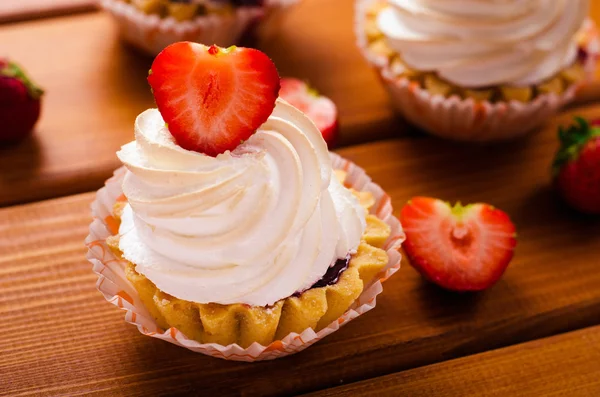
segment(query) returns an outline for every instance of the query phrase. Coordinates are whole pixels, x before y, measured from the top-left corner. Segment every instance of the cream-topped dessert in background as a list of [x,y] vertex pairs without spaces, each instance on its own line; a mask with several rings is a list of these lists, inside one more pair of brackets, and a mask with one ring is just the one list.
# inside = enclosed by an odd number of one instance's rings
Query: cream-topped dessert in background
[[123,146],[117,155],[127,169],[122,184],[123,199],[114,204],[113,216],[119,231],[105,242],[125,264],[125,274],[156,323],[163,329],[176,328],[192,339],[226,345],[234,343],[246,347],[255,342],[266,345],[293,332],[300,333],[310,328],[318,332],[343,315],[388,262],[388,255],[382,248],[391,234],[391,226],[367,211],[376,203],[372,192],[357,192],[344,186],[345,171],[333,169],[330,154],[317,126],[297,108],[278,98],[280,79],[273,62],[259,50],[231,47],[226,49],[184,42],[171,45],[157,56],[148,77],[158,108],[148,110],[139,115],[135,123],[135,140]]
[[467,141],[490,141],[510,139],[534,130],[562,106],[573,100],[578,89],[592,79],[598,54],[598,33],[594,23],[588,19],[589,0],[356,0],[356,26],[357,44],[368,61],[378,72],[396,107],[403,116],[430,133],[451,139]]
[[589,0],[515,0],[497,1],[463,0],[361,0],[359,14],[359,46],[364,46],[367,57],[381,68],[388,68],[387,78],[406,78],[418,84],[432,94],[447,97],[454,95],[481,101],[497,102],[514,100],[529,102],[538,96],[550,93],[560,95],[573,85],[586,79],[585,64],[594,54],[589,54],[586,16],[589,10]]
[[519,87],[540,84],[576,62],[579,46],[575,35],[582,27],[589,9],[589,0],[514,0],[492,1],[470,0],[389,0],[389,5],[377,16],[377,25],[391,49],[400,54],[403,60],[410,68],[423,72],[437,72],[438,76],[457,86],[479,88],[505,84]]
[[119,232],[121,236],[119,247],[126,259],[136,264],[136,269],[163,291],[178,298],[201,303],[243,303],[255,306],[265,306],[309,288],[320,279],[336,260],[355,253],[365,228],[364,210],[356,198],[334,177],[327,148],[316,126],[302,112],[279,99],[273,113],[257,132],[234,150],[214,157],[181,148],[174,140],[157,109],[148,110],[140,115],[135,124],[136,140],[124,146],[117,155],[128,169],[122,188],[129,204],[125,207]]
[[152,55],[156,55],[168,45],[184,40],[202,43],[207,42],[222,46],[233,45],[245,36],[252,33],[253,29],[265,19],[272,19],[286,7],[297,2],[297,0],[99,0],[99,5],[112,15],[119,30],[120,36],[127,42]]

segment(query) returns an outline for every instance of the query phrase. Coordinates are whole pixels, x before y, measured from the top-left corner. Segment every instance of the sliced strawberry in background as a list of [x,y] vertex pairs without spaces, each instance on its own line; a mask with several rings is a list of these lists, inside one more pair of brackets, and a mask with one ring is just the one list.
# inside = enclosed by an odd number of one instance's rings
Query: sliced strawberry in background
[[337,109],[334,103],[329,98],[322,96],[314,89],[304,82],[294,78],[282,78],[279,96],[303,112],[314,122],[321,132],[325,141],[330,149],[334,147],[337,139],[338,130]]
[[411,265],[426,278],[444,288],[456,291],[477,291],[486,289],[496,283],[504,272],[512,258],[516,242],[515,227],[507,214],[487,204],[475,204],[464,206],[457,204],[453,207],[441,200],[424,197],[414,197],[402,208],[400,219],[407,237],[403,247],[410,260]]
[[280,80],[275,66],[266,54],[254,49],[235,47],[225,49],[214,46],[208,47],[200,44],[188,42],[180,42],[166,47],[154,60],[148,79],[158,107],[172,135],[181,147],[213,156],[235,148],[243,141],[247,140],[267,119],[273,111],[280,87]]

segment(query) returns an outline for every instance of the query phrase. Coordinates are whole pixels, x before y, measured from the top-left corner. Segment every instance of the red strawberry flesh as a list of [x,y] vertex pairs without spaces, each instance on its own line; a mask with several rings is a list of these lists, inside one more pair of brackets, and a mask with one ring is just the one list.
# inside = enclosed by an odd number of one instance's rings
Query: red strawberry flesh
[[401,221],[407,237],[403,246],[410,259],[410,263],[426,278],[446,289],[458,291],[477,291],[485,289],[496,283],[502,275],[510,262],[516,242],[515,229],[507,214],[486,204],[474,204],[463,207],[458,203],[454,208],[440,200],[424,197],[415,197],[401,211]]
[[281,83],[280,97],[285,100],[308,116],[315,124],[322,134],[324,139],[327,143],[329,148],[334,147],[337,137],[338,130],[337,115],[337,109],[335,105],[329,98],[322,96],[315,90],[310,87],[303,81],[293,78],[282,78]]
[[21,81],[12,77],[8,77],[0,76],[0,105],[6,106],[15,104],[25,102],[29,99],[29,96],[27,88]]
[[148,80],[152,88],[157,105],[172,135],[181,147],[214,156],[229,150],[233,150],[243,141],[247,140],[267,119],[272,113],[279,90],[279,77],[275,66],[268,56],[258,50],[238,47],[223,49],[215,46],[207,47],[200,44],[188,42],[180,42],[169,46],[156,57],[152,66]]

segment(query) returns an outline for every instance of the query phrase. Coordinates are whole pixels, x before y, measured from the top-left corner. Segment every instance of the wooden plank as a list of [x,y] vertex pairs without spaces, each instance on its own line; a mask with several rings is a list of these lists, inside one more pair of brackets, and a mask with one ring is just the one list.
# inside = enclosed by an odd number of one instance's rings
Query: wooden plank
[[[0,28],[0,43],[3,53],[19,61],[47,91],[42,118],[33,137],[20,145],[0,150],[0,206],[26,202],[82,192],[98,188],[118,164],[115,152],[120,145],[132,139],[133,120],[139,112],[154,105],[145,78],[152,60],[120,45],[109,16],[102,13],[89,14],[9,25]],[[302,0],[301,4],[282,14],[280,18],[261,29],[256,45],[267,52],[276,62],[282,76],[294,76],[306,79],[337,103],[339,108],[342,146],[404,135],[411,130],[401,118],[394,115],[387,96],[375,74],[361,57],[355,46],[352,28],[352,0]],[[580,100],[586,103],[600,98],[600,84],[595,84],[581,93]]]
[[98,0],[54,0],[50,1],[46,0],[3,0],[0,4],[0,23],[23,21],[53,16],[58,16],[71,14],[81,12],[92,11],[97,9]]
[[46,91],[40,123],[31,139],[11,147],[0,148],[0,205],[71,194],[97,188],[119,163],[114,153],[120,145],[133,138],[133,121],[140,112],[154,104],[145,79],[151,61],[121,47],[107,15],[96,13],[16,24],[0,28],[0,44],[5,54],[22,64]]
[[375,393],[381,396],[446,396],[450,397],[471,396],[572,396],[600,396],[600,326],[586,329],[526,343],[498,350],[397,373],[344,386],[325,390],[310,395],[316,397],[353,396],[371,396]]
[[[464,146],[429,138],[410,140],[392,140],[341,149],[340,153],[360,165],[391,194],[396,212],[413,195],[430,195],[449,200],[487,201],[510,213],[518,228],[519,242],[514,260],[501,282],[485,293],[463,295],[444,292],[424,282],[406,262],[401,270],[387,282],[375,309],[302,353],[278,361],[250,364],[230,362],[206,357],[142,335],[122,320],[123,313],[103,300],[94,287],[95,279],[84,257],[83,241],[90,219],[89,206],[93,193],[0,210],[0,316],[3,320],[3,336],[0,340],[0,384],[6,385],[1,392],[13,395],[43,391],[54,395],[98,392],[129,395],[184,394],[233,395],[243,392],[250,395],[282,395],[312,391],[375,377],[597,324],[600,318],[600,279],[598,249],[600,242],[598,223],[563,206],[549,187],[549,164],[557,145],[554,133],[558,124],[567,122],[576,113],[571,111],[553,120],[541,133],[519,142],[493,146]],[[599,114],[600,104],[576,112],[586,117]]]

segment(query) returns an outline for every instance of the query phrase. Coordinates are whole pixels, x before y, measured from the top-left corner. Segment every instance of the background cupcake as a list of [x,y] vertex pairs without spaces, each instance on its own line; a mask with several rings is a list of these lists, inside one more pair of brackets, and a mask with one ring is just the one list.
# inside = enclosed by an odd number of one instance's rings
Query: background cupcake
[[243,34],[266,15],[284,6],[294,3],[298,0],[102,0],[101,6],[112,14],[118,25],[121,36],[124,40],[153,55],[157,54],[168,45],[180,41],[190,41],[214,44],[225,47],[236,44]]
[[597,32],[591,21],[586,20],[589,6],[588,0],[514,0],[502,3],[473,1],[446,2],[358,0],[356,11],[356,31],[359,48],[380,74],[396,108],[410,121],[431,133],[452,139],[482,141],[512,138],[532,130],[555,112],[559,107],[572,100],[577,89],[593,75],[597,51]]

